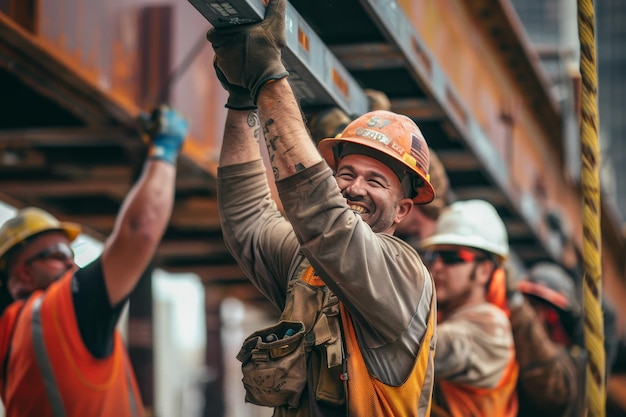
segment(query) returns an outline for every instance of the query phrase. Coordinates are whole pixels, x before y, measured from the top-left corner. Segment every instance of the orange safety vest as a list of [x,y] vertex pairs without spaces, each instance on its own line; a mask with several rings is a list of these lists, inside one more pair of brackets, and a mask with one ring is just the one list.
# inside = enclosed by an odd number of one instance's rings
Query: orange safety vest
[[426,332],[420,344],[419,350],[413,370],[401,386],[392,386],[385,384],[369,374],[358,344],[354,327],[350,315],[341,304],[341,311],[342,323],[344,331],[347,355],[348,377],[347,383],[348,391],[348,415],[363,417],[404,417],[429,416],[431,407],[432,383],[425,383],[427,378],[432,378],[434,370],[434,343],[433,339],[435,324],[435,316],[436,308],[434,302],[435,295],[433,291],[433,297]]
[[470,417],[486,416],[511,417],[517,416],[518,406],[518,400],[516,390],[516,386],[518,374],[518,365],[514,355],[509,361],[499,384],[493,388],[478,388],[463,384],[459,384],[443,380],[436,381],[437,397],[443,397],[443,404],[436,404],[433,408],[433,416]]
[[115,332],[113,352],[105,359],[94,358],[83,343],[76,320],[72,297],[71,284],[74,271],[70,271],[44,291],[37,291],[26,301],[21,312],[15,313],[20,308],[10,305],[0,318],[0,329],[10,329],[13,335],[10,341],[5,337],[0,338],[0,352],[3,358],[8,354],[6,380],[2,380],[2,397],[7,417],[66,417],[91,416],[142,417],[144,411],[134,376],[119,333]]

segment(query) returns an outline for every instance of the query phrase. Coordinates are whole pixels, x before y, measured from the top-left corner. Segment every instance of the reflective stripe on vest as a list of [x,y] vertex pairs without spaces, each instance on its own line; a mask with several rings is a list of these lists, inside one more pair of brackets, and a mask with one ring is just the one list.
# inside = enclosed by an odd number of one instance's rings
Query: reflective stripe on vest
[[[42,378],[49,403],[53,413],[54,417],[65,417],[67,415],[49,357],[44,339],[41,315],[41,307],[43,299],[43,294],[33,301],[32,316],[32,340],[35,357]],[[132,376],[130,372],[130,364],[126,362],[124,367],[126,376],[129,402],[129,408],[133,417],[141,417],[139,413],[138,407],[133,390],[133,383]]]
[[33,346],[35,353],[36,361],[43,379],[46,392],[50,406],[55,417],[64,417],[66,416],[61,397],[46,349],[43,337],[43,328],[41,318],[41,311],[42,295],[33,301],[32,318],[32,334]]

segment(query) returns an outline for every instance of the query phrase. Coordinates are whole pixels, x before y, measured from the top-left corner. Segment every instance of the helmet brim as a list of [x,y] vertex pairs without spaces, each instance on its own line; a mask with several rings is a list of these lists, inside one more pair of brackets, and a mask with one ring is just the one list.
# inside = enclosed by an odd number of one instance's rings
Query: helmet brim
[[70,222],[61,222],[60,226],[61,226],[60,230],[66,233],[66,234],[71,243],[72,242],[79,236],[82,231],[82,227],[79,224]]
[[476,236],[466,236],[455,234],[436,234],[422,240],[420,246],[425,249],[435,246],[446,245],[467,247],[485,251],[496,255],[501,262],[507,258],[507,254],[503,253],[501,249],[493,245],[486,241],[477,241]]
[[[73,242],[83,230],[79,224],[70,222],[59,222],[58,226],[52,227],[36,228],[28,231],[28,233],[22,233],[16,236],[9,242],[0,249],[0,260],[3,260],[6,254],[8,253],[21,242],[40,234],[50,232],[56,232],[54,231],[62,232],[67,236],[70,242]],[[0,263],[0,269],[4,268]]]
[[370,139],[347,137],[342,137],[338,138],[326,138],[319,142],[318,147],[319,152],[333,170],[336,171],[338,162],[334,152],[335,147],[343,143],[351,143],[356,144],[378,151],[383,155],[396,161],[401,165],[411,171],[410,173],[420,178],[424,185],[417,190],[418,195],[412,199],[415,204],[427,204],[433,201],[435,196],[435,191],[426,175],[409,165],[400,157],[389,152],[387,146],[379,142]]

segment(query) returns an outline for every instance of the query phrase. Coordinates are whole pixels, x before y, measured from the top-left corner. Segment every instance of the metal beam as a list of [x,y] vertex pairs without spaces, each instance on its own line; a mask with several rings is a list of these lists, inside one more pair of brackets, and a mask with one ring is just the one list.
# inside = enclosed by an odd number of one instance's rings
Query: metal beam
[[437,150],[437,155],[440,159],[445,167],[447,172],[454,171],[475,171],[482,170],[483,166],[475,155],[465,150]]
[[39,179],[30,181],[16,181],[0,182],[0,186],[5,193],[17,198],[37,196],[39,198],[53,197],[60,198],[67,197],[99,195],[108,195],[117,198],[123,198],[127,193],[130,187],[129,183],[100,179],[90,179],[87,181],[61,180],[47,181]]
[[198,275],[205,284],[209,284],[212,282],[247,281],[247,278],[239,266],[235,264],[236,265],[217,265],[195,266],[187,266],[165,267],[165,270],[172,273],[193,273]]
[[[168,226],[180,229],[185,229],[198,230],[207,229],[211,231],[220,230],[220,225],[217,213],[198,212],[192,213],[184,211],[179,211],[175,210]],[[99,214],[95,215],[85,214],[68,216],[71,220],[88,226],[100,231],[110,232],[113,228],[116,217],[116,213],[111,213],[111,215],[105,215]]]
[[99,88],[80,76],[71,68],[56,57],[40,39],[22,28],[5,15],[0,12],[0,66],[18,77],[27,85],[40,94],[57,103],[75,116],[91,125],[107,125],[113,120],[127,126],[133,126],[134,118],[125,110],[112,101]]
[[395,46],[385,43],[358,43],[360,44],[339,45],[335,45],[330,48],[331,50],[348,70],[354,71],[387,69],[398,68],[404,68],[405,64],[404,58],[400,50]]
[[102,126],[98,127],[79,127],[49,128],[29,129],[13,129],[0,131],[0,146],[22,146],[26,147],[39,146],[43,145],[49,147],[64,147],[68,146],[75,147],[103,146],[104,145],[117,146],[121,145],[128,146],[135,146],[139,145],[144,146],[141,142],[139,133],[130,131],[129,129],[121,127],[106,127]]
[[477,198],[485,200],[496,206],[508,206],[510,203],[505,194],[500,190],[494,187],[484,186],[483,187],[478,186],[474,187],[464,187],[460,188],[458,187],[453,190],[455,197],[459,200],[475,199]]
[[159,245],[158,252],[158,256],[161,258],[177,258],[200,257],[217,254],[231,257],[230,253],[222,239],[211,239],[207,238],[203,239],[183,239],[179,240],[175,238],[172,238],[165,240]]
[[445,114],[441,107],[433,101],[429,99],[405,98],[400,99],[398,98],[391,98],[391,109],[398,113],[403,114],[415,120],[417,123],[425,121],[440,121],[445,119]]

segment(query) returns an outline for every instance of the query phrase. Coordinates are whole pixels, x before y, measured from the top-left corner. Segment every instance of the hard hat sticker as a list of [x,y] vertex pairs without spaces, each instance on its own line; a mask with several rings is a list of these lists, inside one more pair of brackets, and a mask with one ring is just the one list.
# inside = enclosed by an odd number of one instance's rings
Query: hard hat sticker
[[377,141],[387,145],[391,142],[390,138],[383,134],[374,130],[373,130],[360,127],[356,129],[355,134],[357,136],[369,138]]
[[421,170],[426,173],[428,172],[428,164],[424,157],[422,148],[424,143],[424,139],[414,134],[411,134],[411,142],[412,140],[410,152],[413,157],[414,157],[416,162],[413,166],[417,166]]

